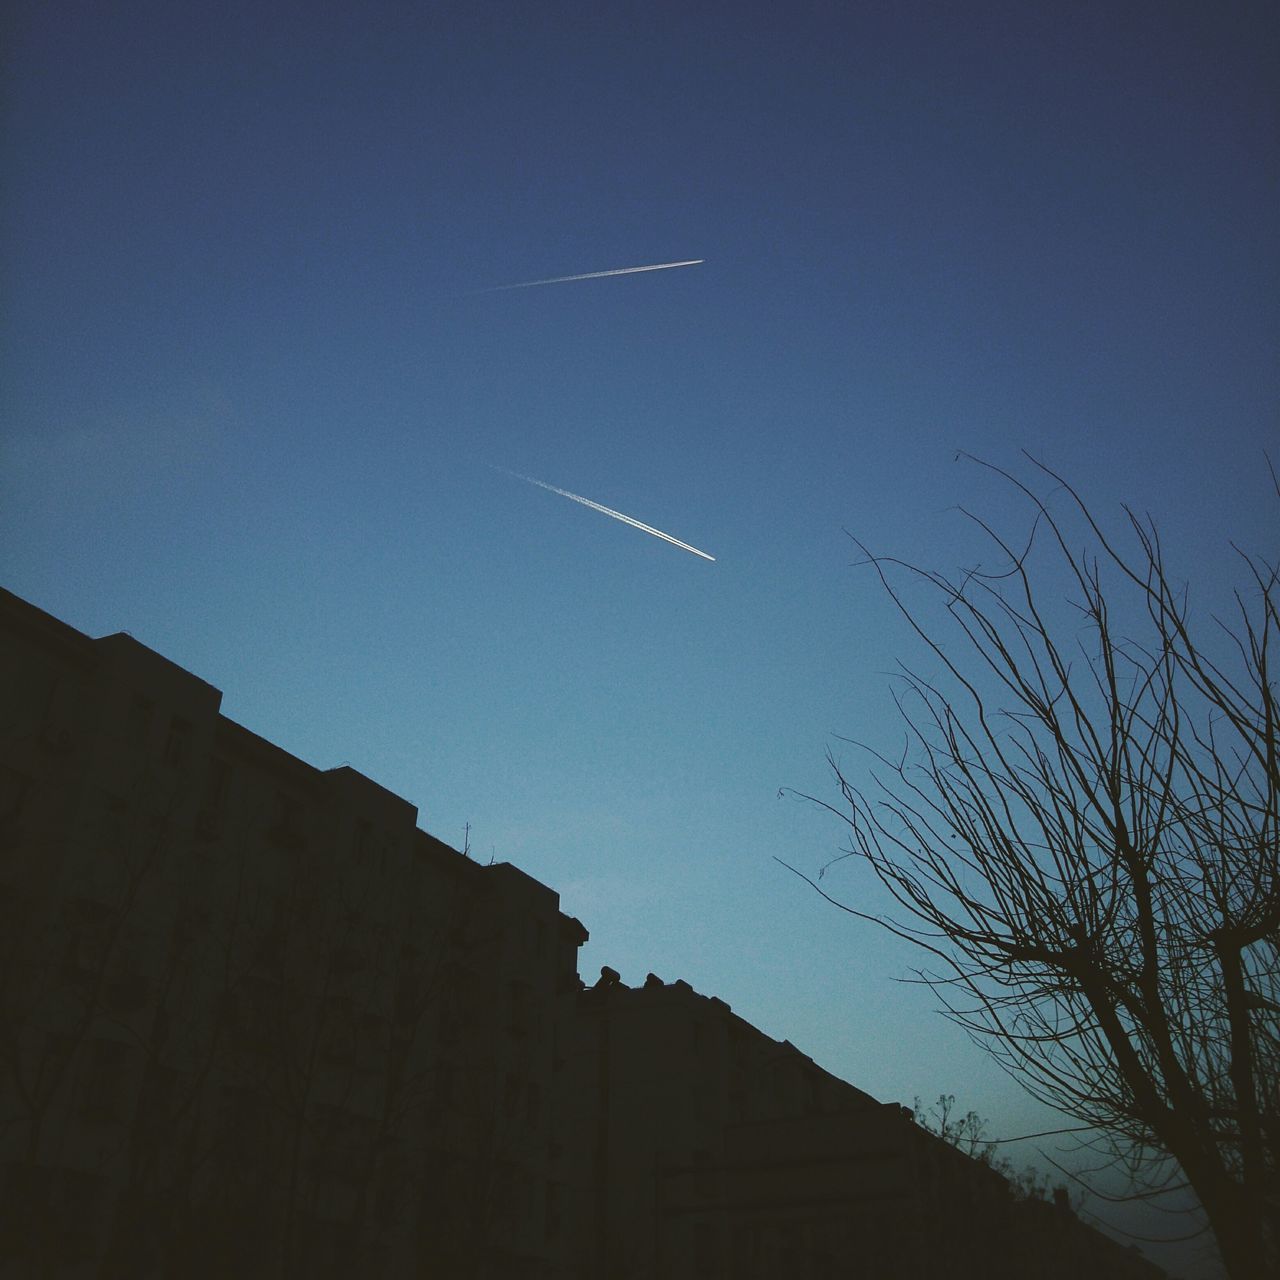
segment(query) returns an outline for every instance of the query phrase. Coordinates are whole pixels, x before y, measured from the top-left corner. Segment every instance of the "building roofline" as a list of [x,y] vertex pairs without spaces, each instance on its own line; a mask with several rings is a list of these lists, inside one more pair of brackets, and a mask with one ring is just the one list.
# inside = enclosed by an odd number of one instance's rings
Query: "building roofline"
[[74,627],[5,588],[0,586],[0,613],[6,625],[55,646],[65,655],[81,666],[94,666],[96,657],[93,650],[91,638]]

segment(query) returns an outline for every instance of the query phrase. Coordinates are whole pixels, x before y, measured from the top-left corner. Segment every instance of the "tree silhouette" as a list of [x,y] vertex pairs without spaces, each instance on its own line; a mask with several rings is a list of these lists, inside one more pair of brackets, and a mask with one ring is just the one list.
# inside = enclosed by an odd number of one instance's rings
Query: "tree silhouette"
[[[1007,563],[997,572],[972,571],[956,579],[862,549],[888,596],[943,669],[937,680],[907,670],[896,700],[910,744],[898,760],[875,752],[867,780],[858,782],[828,753],[844,804],[815,801],[848,823],[849,856],[868,866],[897,905],[890,916],[859,909],[810,884],[836,905],[911,942],[931,957],[918,977],[940,994],[948,1012],[1035,1096],[1095,1129],[1141,1191],[1171,1190],[1184,1177],[1203,1207],[1234,1280],[1278,1274],[1280,1263],[1280,717],[1272,660],[1279,622],[1276,565],[1240,551],[1242,578],[1229,619],[1199,617],[1167,563],[1155,524],[1126,509],[1125,546],[1103,529],[1074,489],[1039,463],[1035,465],[1066,494],[1067,513],[1059,516],[1034,489],[994,467],[1033,507],[1032,536],[1016,547],[985,521],[971,516]],[[906,595],[912,583],[940,601],[946,612],[936,625]],[[1069,583],[1066,614],[1043,572],[1054,565]]]
[[[987,1122],[980,1114],[972,1109],[961,1115],[957,1113],[955,1095],[943,1093],[927,1110],[922,1107],[919,1097],[915,1098],[912,1110],[915,1120],[922,1128],[947,1142],[974,1160],[1002,1175],[1009,1184],[1010,1193],[1018,1200],[1045,1199],[1054,1191],[1068,1194],[1065,1187],[1054,1187],[1047,1174],[1028,1165],[1019,1170],[1007,1157],[1000,1156],[997,1151],[998,1141],[987,1138]],[[1078,1194],[1072,1206],[1078,1210],[1083,1202],[1083,1196]]]

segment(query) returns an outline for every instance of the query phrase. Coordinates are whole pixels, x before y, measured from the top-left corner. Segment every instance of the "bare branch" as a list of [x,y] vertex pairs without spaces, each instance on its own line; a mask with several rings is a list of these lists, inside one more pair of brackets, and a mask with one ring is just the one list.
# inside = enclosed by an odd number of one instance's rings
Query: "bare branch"
[[[903,666],[895,699],[909,742],[897,759],[863,747],[868,763],[860,784],[829,754],[841,802],[805,797],[844,821],[849,845],[818,874],[850,860],[867,866],[894,906],[888,915],[863,911],[790,866],[829,902],[922,948],[939,970],[917,975],[940,995],[945,1012],[1031,1093],[1101,1134],[1143,1194],[1169,1182],[1161,1162],[1176,1164],[1204,1206],[1232,1277],[1269,1275],[1280,1261],[1280,981],[1280,716],[1271,653],[1280,618],[1277,566],[1241,552],[1246,584],[1235,593],[1232,619],[1197,618],[1188,591],[1171,575],[1154,522],[1125,509],[1126,548],[1103,528],[1075,489],[1046,465],[1029,459],[1054,488],[1048,497],[1001,468],[982,462],[1031,504],[1030,533],[1016,544],[978,515],[964,512],[999,554],[999,567],[948,576],[858,547],[889,600],[941,669],[937,681]],[[909,584],[926,588],[940,607],[941,622],[906,598]],[[1065,494],[1064,514],[1049,499]]]

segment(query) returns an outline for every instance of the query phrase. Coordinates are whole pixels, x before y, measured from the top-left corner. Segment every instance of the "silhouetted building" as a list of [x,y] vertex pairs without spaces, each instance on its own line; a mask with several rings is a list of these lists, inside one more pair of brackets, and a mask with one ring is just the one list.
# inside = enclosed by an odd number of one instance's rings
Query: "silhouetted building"
[[0,1274],[68,1277],[227,1276],[671,1277],[916,1276],[951,1274],[1066,1277],[1081,1258],[1095,1280],[1160,1274],[1053,1205],[1014,1205],[1001,1178],[921,1131],[898,1106],[884,1106],[679,982],[627,988],[612,969],[587,991],[576,974],[585,928],[559,910],[558,895],[508,864],[483,866],[417,828],[417,809],[348,767],[318,771],[219,714],[220,692],[123,634],[94,640],[0,590],[0,1244]]
[[348,1275],[562,1274],[562,1244],[542,1229],[547,1189],[562,1179],[553,1073],[557,1020],[572,1015],[582,925],[560,913],[556,894],[509,865],[481,866],[416,828],[416,809],[348,767],[319,772],[219,714],[220,692],[122,634],[93,641],[5,592],[0,598],[0,909],[3,1075],[0,1079],[0,1271],[66,1275],[112,1274],[249,1275],[261,1272]]
[[611,971],[581,995],[568,1066],[578,1130],[589,1148],[577,1234],[579,1275],[684,1280],[864,1277],[927,1280],[943,1275],[961,1280],[1073,1280],[1082,1275],[1110,1280],[1152,1280],[1160,1269],[1079,1222],[1066,1206],[1016,1199],[1004,1177],[921,1128],[906,1107],[883,1103],[823,1070],[787,1041],[776,1042],[739,1017],[722,1000],[697,994],[683,980],[666,984],[651,974],[641,988],[628,988]]

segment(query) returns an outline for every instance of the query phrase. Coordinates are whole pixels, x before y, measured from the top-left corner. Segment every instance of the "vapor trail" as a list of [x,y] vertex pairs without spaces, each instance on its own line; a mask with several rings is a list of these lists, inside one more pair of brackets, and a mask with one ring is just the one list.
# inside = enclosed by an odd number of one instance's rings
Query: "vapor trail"
[[539,480],[531,476],[498,467],[493,468],[506,474],[565,497],[668,542],[695,555],[714,562],[715,557],[662,531],[615,510],[577,494]]
[[558,283],[579,281],[684,267],[704,263],[702,259],[613,269],[492,287],[478,290],[480,293],[520,289]]

